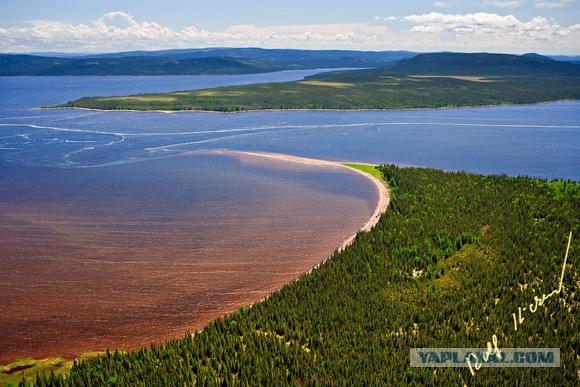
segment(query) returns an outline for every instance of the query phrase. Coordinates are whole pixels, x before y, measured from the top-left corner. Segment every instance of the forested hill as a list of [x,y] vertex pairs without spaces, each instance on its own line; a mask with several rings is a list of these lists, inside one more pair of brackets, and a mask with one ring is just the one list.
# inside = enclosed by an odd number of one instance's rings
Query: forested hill
[[409,59],[404,59],[393,65],[384,68],[385,72],[409,75],[447,75],[486,76],[492,75],[503,76],[571,76],[576,77],[580,76],[580,66],[573,63],[556,61],[546,57],[526,55],[524,56],[482,53],[477,54],[455,53],[434,53],[430,54],[421,54]]
[[[580,226],[580,183],[488,176],[389,166],[380,168],[392,191],[391,205],[373,230],[358,235],[353,245],[332,257],[318,268],[249,309],[241,308],[234,315],[212,322],[201,332],[130,353],[111,352],[101,358],[77,362],[68,377],[46,375],[37,381],[38,386],[176,386],[191,385],[256,386],[260,385],[347,386],[577,386],[580,366],[579,274]],[[561,365],[555,368],[483,368],[472,375],[468,368],[411,368],[409,354],[411,348],[485,348],[495,334],[499,348],[559,348]],[[570,231],[574,233],[560,292],[534,308],[527,309],[534,299],[558,290]],[[514,315],[519,314],[518,325],[514,326]]]
[[[381,68],[389,72],[404,75],[495,75],[510,76],[514,75],[535,76],[578,76],[580,66],[570,62],[560,61],[536,54],[527,54],[522,56],[499,54],[432,53],[428,54],[418,54],[407,51],[387,51],[305,50],[246,48],[209,48],[203,49],[168,50],[158,51],[139,51],[81,56],[67,55],[18,55],[0,54],[0,76],[33,75],[181,75],[258,73],[294,69],[333,68]],[[571,57],[561,57],[562,60],[575,59]]]
[[203,49],[181,49],[154,51],[138,51],[103,54],[90,56],[96,58],[118,58],[139,56],[144,57],[159,57],[179,59],[186,59],[212,57],[223,57],[245,59],[249,58],[264,61],[275,65],[308,68],[326,68],[357,67],[361,68],[378,67],[404,59],[413,57],[417,54],[409,51],[366,51],[344,50],[316,50],[282,49],[246,48],[205,48]]
[[44,57],[24,55],[0,55],[0,76],[31,75],[37,76],[74,75],[184,75],[260,73],[284,70],[287,66],[276,65],[265,61],[250,59],[215,57],[178,59],[158,57],[141,57],[137,56],[117,58],[89,58],[83,59],[69,58]]
[[35,75],[179,75],[259,73],[293,69],[334,68],[360,68],[379,67],[404,58],[411,57],[416,54],[405,51],[366,52],[362,51],[324,50],[294,50],[282,49],[272,50],[253,48],[209,48],[205,49],[149,51],[140,51],[82,56],[16,55],[0,54],[0,76]]

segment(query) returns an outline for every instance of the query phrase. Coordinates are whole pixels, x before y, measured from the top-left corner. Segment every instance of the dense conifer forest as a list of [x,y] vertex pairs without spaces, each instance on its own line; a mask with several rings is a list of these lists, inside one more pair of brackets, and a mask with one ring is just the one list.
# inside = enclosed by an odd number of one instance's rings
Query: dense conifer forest
[[[36,386],[98,386],[271,385],[357,385],[427,385],[460,386],[466,385],[513,386],[519,385],[574,386],[580,382],[580,346],[578,253],[580,249],[580,183],[567,181],[547,181],[524,177],[488,176],[414,168],[379,167],[390,187],[392,198],[389,208],[372,231],[359,234],[353,244],[298,280],[285,286],[266,300],[210,323],[203,331],[134,352],[123,353],[112,350],[102,357],[75,362],[69,376],[38,375]],[[499,348],[561,348],[560,368],[483,368],[472,375],[468,368],[411,368],[409,362],[410,348],[485,348],[493,335],[497,335]],[[526,311],[523,320],[515,331],[513,315],[542,295],[558,289],[569,232],[573,235],[561,293],[549,299],[533,313]]]

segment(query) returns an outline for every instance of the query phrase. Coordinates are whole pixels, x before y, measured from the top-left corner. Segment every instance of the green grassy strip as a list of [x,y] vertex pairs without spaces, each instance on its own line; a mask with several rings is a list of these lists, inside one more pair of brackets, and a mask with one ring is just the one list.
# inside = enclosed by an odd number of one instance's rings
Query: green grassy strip
[[383,180],[383,175],[380,171],[377,166],[365,164],[361,164],[343,163],[343,165],[348,167],[362,171],[368,174],[377,179],[385,184],[387,183]]

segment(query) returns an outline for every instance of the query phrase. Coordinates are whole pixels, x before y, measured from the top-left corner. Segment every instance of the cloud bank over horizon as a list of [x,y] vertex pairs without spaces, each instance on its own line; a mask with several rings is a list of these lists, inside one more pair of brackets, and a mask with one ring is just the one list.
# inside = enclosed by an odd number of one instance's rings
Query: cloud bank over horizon
[[[398,17],[391,15],[381,15],[366,23],[349,23],[259,26],[252,24],[233,25],[220,31],[210,31],[190,26],[178,29],[173,29],[153,21],[141,21],[124,12],[108,12],[87,24],[75,24],[43,20],[30,20],[23,26],[0,29],[0,52],[105,52],[178,48],[229,47],[248,47],[316,49],[389,50],[433,51],[442,50],[472,52],[482,51],[512,53],[536,52],[548,54],[580,54],[580,24],[561,26],[554,19],[538,16],[526,21],[513,16],[482,12],[462,14],[454,14],[435,12]],[[565,1],[534,1],[537,7],[553,7],[565,4]],[[493,1],[497,7],[515,6],[518,1]],[[445,7],[446,2],[436,2],[442,11]]]

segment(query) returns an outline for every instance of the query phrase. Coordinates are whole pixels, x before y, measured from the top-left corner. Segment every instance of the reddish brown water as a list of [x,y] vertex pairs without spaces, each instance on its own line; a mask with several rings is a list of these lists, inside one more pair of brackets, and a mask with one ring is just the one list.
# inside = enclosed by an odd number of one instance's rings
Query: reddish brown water
[[50,356],[74,357],[88,351],[118,348],[133,349],[199,329],[209,320],[261,299],[285,283],[294,279],[330,254],[365,223],[372,214],[377,198],[371,183],[363,177],[338,168],[287,163],[248,156],[241,160],[221,155],[192,155],[176,158],[92,169],[45,169],[3,165],[0,176],[0,365],[22,357],[44,358]]

